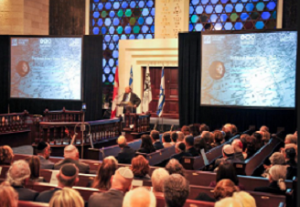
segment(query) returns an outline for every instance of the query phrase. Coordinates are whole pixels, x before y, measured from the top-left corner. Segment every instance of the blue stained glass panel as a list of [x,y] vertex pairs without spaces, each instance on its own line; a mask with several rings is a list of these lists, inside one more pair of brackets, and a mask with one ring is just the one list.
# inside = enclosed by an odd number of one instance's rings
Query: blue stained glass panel
[[244,21],[248,19],[249,15],[246,13],[242,13],[240,16],[241,20]]
[[104,69],[104,73],[107,74],[109,74],[111,71],[109,67],[105,67]]
[[241,30],[243,27],[243,23],[239,22],[236,22],[235,25],[235,29],[237,30]]
[[273,10],[276,8],[276,3],[274,2],[270,2],[267,4],[267,8],[272,11]]
[[103,9],[103,3],[99,3],[98,5],[98,9],[101,10]]
[[139,1],[139,7],[142,8],[145,6],[145,2],[143,1]]
[[93,34],[98,35],[100,30],[99,29],[98,27],[94,27],[93,30]]
[[120,5],[120,3],[118,2],[114,2],[113,7],[115,9],[119,9]]
[[125,2],[122,2],[122,8],[124,9],[128,7],[128,5],[127,1],[123,1]]
[[107,2],[105,5],[105,9],[108,10],[110,10],[112,6],[110,2]]
[[136,2],[132,1],[130,4],[131,9],[132,8],[135,8],[136,4]]
[[115,11],[110,11],[109,14],[110,17],[114,17],[115,15]]

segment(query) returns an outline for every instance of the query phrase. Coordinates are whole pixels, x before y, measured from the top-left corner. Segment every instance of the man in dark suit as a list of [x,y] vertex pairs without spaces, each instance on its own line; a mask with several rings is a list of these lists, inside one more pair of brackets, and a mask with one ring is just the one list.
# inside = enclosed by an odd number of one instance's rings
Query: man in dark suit
[[194,144],[194,137],[190,135],[187,135],[186,137],[185,135],[184,142],[186,146],[186,152],[191,154],[194,158],[194,156],[199,156],[199,152],[195,149]]
[[49,203],[54,193],[59,190],[65,187],[69,187],[72,188],[79,180],[78,175],[79,171],[77,167],[73,164],[71,164],[70,163],[62,166],[59,172],[56,176],[58,181],[58,186],[55,188],[54,189],[45,191],[40,193],[38,197],[37,197],[35,201]]
[[123,113],[124,113],[128,112],[125,110],[127,110],[132,113],[136,113],[136,108],[140,105],[141,101],[139,97],[134,93],[132,91],[130,87],[126,87],[125,90],[125,92],[123,96],[122,102],[128,102],[132,105],[125,107],[124,106]]
[[107,192],[101,193],[95,193],[91,195],[88,202],[88,206],[91,207],[122,207],[123,199],[126,192],[130,190],[131,184],[134,176],[132,172],[129,168],[122,167],[118,169],[112,177],[111,182],[111,187]]
[[[34,201],[38,195],[39,193],[33,190],[25,188],[25,182],[30,176],[31,172],[29,166],[27,162],[23,160],[18,160],[13,163],[10,167],[7,173],[7,181],[15,190],[18,194],[19,196],[19,200],[30,201]],[[1,203],[0,206],[2,206]]]
[[171,158],[172,160],[173,158],[177,160],[182,164],[183,164],[183,157],[192,157],[192,156],[190,153],[186,152],[185,151],[186,147],[184,143],[180,142],[178,142],[177,144],[176,142],[175,149],[176,154],[172,155]]
[[117,141],[118,144],[121,149],[117,156],[117,159],[119,163],[131,164],[131,161],[134,156],[135,158],[136,151],[131,148],[127,145],[127,141],[125,137],[124,136],[120,136]]
[[65,164],[70,163],[75,164],[78,169],[79,169],[79,173],[84,173],[88,174],[89,172],[89,165],[81,162],[79,160],[79,153],[77,148],[73,145],[69,145],[64,148],[64,159],[61,161],[60,161],[54,165],[54,169],[60,170],[59,169]]
[[37,154],[40,160],[40,168],[43,169],[53,169],[54,165],[54,163],[49,160],[50,155],[51,151],[50,145],[46,142],[43,141],[39,143],[37,147]]
[[150,136],[153,142],[153,145],[157,151],[158,150],[164,148],[164,147],[160,140],[159,133],[158,131],[154,130],[152,130],[150,134]]

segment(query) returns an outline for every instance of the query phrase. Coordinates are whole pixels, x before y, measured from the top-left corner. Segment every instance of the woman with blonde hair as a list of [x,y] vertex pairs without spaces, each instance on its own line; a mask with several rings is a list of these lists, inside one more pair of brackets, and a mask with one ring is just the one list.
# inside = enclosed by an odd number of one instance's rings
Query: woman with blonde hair
[[75,190],[71,188],[66,187],[61,190],[55,192],[51,199],[49,203],[49,207],[84,207],[84,202],[80,194]]
[[0,185],[0,199],[1,207],[17,207],[18,205],[18,195],[14,189],[8,184],[10,183],[4,182]]

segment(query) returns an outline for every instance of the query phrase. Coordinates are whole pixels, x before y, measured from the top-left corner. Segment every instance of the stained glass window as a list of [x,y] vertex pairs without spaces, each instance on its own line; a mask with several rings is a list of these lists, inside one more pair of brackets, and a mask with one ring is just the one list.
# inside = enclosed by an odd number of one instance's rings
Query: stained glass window
[[104,40],[103,45],[103,75],[102,80],[105,84],[110,85],[114,82],[114,75],[118,61],[119,53],[118,49],[119,39],[154,39],[154,27],[155,5],[155,0],[132,0],[134,1],[126,0],[91,0],[90,9],[90,34],[99,35],[103,35]]
[[277,0],[190,0],[190,14],[189,31],[204,31],[205,29],[218,30],[240,30],[263,29],[276,29],[276,18]]

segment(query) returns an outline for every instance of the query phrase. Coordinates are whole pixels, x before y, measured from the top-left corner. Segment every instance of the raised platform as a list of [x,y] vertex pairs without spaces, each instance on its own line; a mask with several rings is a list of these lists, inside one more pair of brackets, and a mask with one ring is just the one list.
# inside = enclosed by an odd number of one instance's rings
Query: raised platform
[[157,130],[162,132],[165,131],[170,131],[172,128],[172,132],[173,131],[180,129],[179,123],[179,119],[161,118],[155,117],[151,117],[150,120],[150,128],[151,130],[155,128]]

